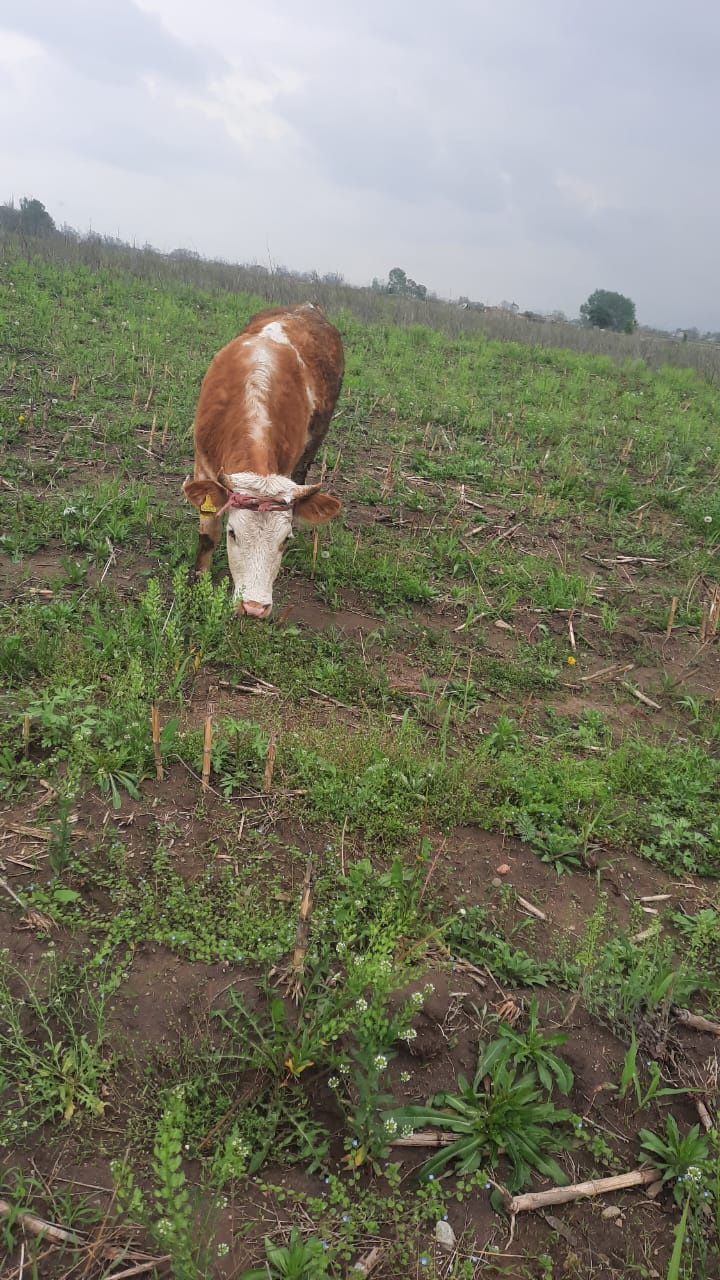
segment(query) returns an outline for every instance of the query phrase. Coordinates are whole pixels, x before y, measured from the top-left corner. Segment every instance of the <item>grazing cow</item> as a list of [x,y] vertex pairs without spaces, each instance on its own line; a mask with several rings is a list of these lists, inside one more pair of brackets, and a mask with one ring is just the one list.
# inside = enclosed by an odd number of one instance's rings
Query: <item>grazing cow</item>
[[220,534],[222,513],[227,512],[227,550],[238,613],[266,619],[272,611],[272,587],[280,567],[283,546],[292,535],[293,517],[318,526],[337,516],[341,506],[337,498],[320,492],[320,484],[305,484],[306,472],[325,436],[340,390],[345,365],[340,335],[315,306],[306,305],[268,310],[254,317],[242,333],[221,350],[212,361],[202,385],[194,426],[195,462],[193,479],[188,478],[182,487],[187,498],[201,513],[196,572],[208,571]]

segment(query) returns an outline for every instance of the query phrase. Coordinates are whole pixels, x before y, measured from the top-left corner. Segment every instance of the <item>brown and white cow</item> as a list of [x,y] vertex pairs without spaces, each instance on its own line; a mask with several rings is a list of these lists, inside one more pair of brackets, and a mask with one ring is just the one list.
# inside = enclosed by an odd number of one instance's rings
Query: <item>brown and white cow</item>
[[341,505],[337,498],[320,492],[320,484],[305,484],[306,472],[325,436],[340,390],[345,365],[340,335],[315,306],[308,305],[268,310],[254,317],[242,333],[221,350],[212,361],[202,384],[194,425],[195,460],[194,477],[184,482],[184,494],[201,513],[196,572],[208,571],[220,535],[222,514],[227,512],[227,554],[239,613],[266,619],[272,611],[272,590],[294,517],[311,524],[323,524],[338,515]]

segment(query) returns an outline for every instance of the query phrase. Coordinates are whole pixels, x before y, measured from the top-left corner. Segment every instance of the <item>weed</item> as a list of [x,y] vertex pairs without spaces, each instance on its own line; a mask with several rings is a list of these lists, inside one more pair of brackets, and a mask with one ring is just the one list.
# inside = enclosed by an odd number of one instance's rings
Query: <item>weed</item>
[[458,1173],[473,1173],[485,1164],[494,1169],[502,1156],[511,1166],[506,1182],[509,1190],[514,1191],[527,1184],[533,1168],[562,1186],[567,1180],[564,1172],[549,1153],[566,1148],[568,1135],[561,1133],[571,1118],[569,1112],[558,1108],[544,1097],[536,1072],[532,1068],[521,1071],[511,1062],[512,1046],[504,1040],[500,1046],[493,1041],[480,1052],[476,1071],[472,1083],[459,1076],[457,1094],[440,1093],[425,1106],[410,1106],[395,1112],[393,1118],[398,1125],[428,1125],[458,1135],[455,1141],[444,1147],[423,1166],[424,1177],[433,1178],[450,1164],[456,1164]]
[[[554,1048],[567,1042],[567,1035],[559,1032],[548,1036],[539,1029],[538,1001],[534,997],[529,1004],[527,1029],[521,1033],[501,1021],[497,1030],[497,1039],[494,1043],[496,1059],[510,1056],[516,1065],[532,1064],[543,1087],[550,1093],[556,1087],[564,1096],[569,1093],[573,1083],[573,1073],[565,1062],[554,1052]],[[493,1058],[491,1054],[492,1046],[488,1050],[488,1057],[485,1065],[488,1074],[492,1073]]]
[[699,1125],[692,1126],[685,1135],[681,1136],[675,1117],[669,1114],[666,1118],[664,1137],[646,1129],[640,1130],[641,1149],[658,1169],[664,1182],[672,1182],[675,1202],[681,1204],[686,1194],[687,1185],[702,1186],[709,1171],[710,1149],[708,1139],[700,1133]]
[[631,1031],[631,1042],[625,1058],[619,1084],[619,1095],[621,1099],[626,1097],[632,1084],[638,1110],[644,1110],[656,1098],[673,1096],[687,1092],[683,1089],[670,1087],[660,1088],[662,1073],[656,1061],[649,1061],[647,1065],[650,1079],[647,1087],[642,1084],[638,1063],[638,1043],[634,1027]]
[[240,1280],[284,1280],[321,1280],[329,1275],[328,1266],[327,1243],[313,1237],[303,1238],[297,1230],[292,1229],[287,1245],[275,1245],[266,1237],[265,1246],[267,1263],[263,1268],[242,1272]]
[[[77,1115],[101,1116],[105,1108],[103,1096],[111,1066],[103,1051],[106,1038],[104,1000],[94,996],[86,974],[50,960],[32,985],[11,968],[5,955],[0,953],[0,1045],[2,1051],[0,1085],[7,1098],[7,1110],[3,1125],[5,1138],[22,1135],[52,1119],[67,1123]],[[35,989],[42,984],[47,988],[43,996]],[[22,991],[22,996],[14,995],[13,985]],[[87,1030],[78,1029],[85,1023]]]

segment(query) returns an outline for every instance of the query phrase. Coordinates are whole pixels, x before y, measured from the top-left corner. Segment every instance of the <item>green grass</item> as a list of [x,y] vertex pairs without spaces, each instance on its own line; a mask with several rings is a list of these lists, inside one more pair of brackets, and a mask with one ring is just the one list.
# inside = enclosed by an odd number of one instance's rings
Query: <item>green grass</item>
[[[6,256],[0,268],[0,429],[3,435],[0,789],[7,812],[0,885],[8,951],[0,976],[0,1093],[12,1215],[3,1228],[8,1249],[18,1248],[17,1214],[29,1198],[71,1223],[74,1210],[19,1173],[24,1137],[48,1154],[48,1170],[96,1155],[115,1179],[117,1231],[172,1256],[175,1273],[191,1280],[223,1264],[225,1242],[238,1275],[264,1262],[339,1277],[373,1239],[387,1240],[388,1268],[472,1280],[494,1265],[469,1228],[450,1271],[431,1245],[435,1222],[456,1203],[485,1196],[488,1175],[527,1185],[548,1144],[572,1153],[585,1174],[624,1167],[640,1130],[626,1099],[613,1097],[609,1125],[591,1133],[557,1109],[527,1053],[544,1051],[543,1030],[575,999],[587,1020],[565,1048],[592,1057],[597,1035],[617,1037],[616,1080],[628,1045],[661,1042],[676,1003],[717,1016],[720,748],[715,639],[698,634],[719,581],[720,392],[691,372],[560,351],[334,316],[346,341],[347,379],[325,459],[344,504],[342,518],[314,538],[299,529],[278,582],[278,622],[258,627],[232,618],[222,547],[210,576],[189,586],[197,523],[179,488],[192,463],[191,425],[198,388],[210,357],[263,303],[252,295],[197,289],[174,278]],[[462,1107],[467,1168],[442,1182],[400,1183],[392,1126],[421,1106],[442,1127]],[[146,965],[164,972],[155,993],[178,1035],[128,1046],[116,1019],[146,996]],[[698,1198],[682,1220],[703,1280],[712,1276],[717,1243]],[[481,1044],[509,1048],[492,1090],[461,1083]],[[463,998],[423,992],[427,969],[439,967],[453,992],[470,965],[482,986]],[[645,1128],[660,1135],[679,1095],[659,1092],[644,1109]],[[303,1194],[264,1180],[270,1159],[311,1179]],[[622,1276],[643,1267],[643,1225],[625,1234]],[[246,1205],[247,1249],[228,1232],[224,1195]],[[278,999],[295,946],[302,951],[300,1002]],[[529,1252],[517,1274],[548,1276],[563,1257],[551,1240],[554,1262]],[[288,593],[313,609],[324,630],[282,615]],[[209,790],[201,790],[206,715],[212,715]],[[149,725],[152,705],[160,714],[160,781]],[[525,1122],[538,1129],[531,1157],[515,1142]],[[419,1080],[445,1062],[440,1099]],[[308,927],[297,930],[306,874],[311,882]],[[555,1079],[573,1078],[564,1050],[552,1056]],[[701,1174],[715,1212],[711,1157],[703,1154]],[[689,1049],[680,1083],[706,1070]],[[520,913],[523,895],[548,917],[532,923]],[[604,896],[607,876],[624,876],[612,907]],[[187,988],[177,1006],[164,962]],[[539,993],[526,1030],[523,992]],[[494,1103],[507,1129],[494,1141]],[[679,1084],[658,1058],[664,1085]]]

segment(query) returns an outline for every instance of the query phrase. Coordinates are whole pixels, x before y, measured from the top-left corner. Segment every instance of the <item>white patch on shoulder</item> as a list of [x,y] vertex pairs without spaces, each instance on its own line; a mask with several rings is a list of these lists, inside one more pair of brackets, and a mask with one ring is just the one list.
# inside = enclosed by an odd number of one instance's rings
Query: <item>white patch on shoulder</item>
[[250,434],[259,443],[263,442],[271,425],[268,408],[268,404],[275,364],[272,348],[261,341],[253,344],[254,348],[251,354],[251,365],[245,384],[245,401],[248,412]]
[[260,336],[267,338],[279,344],[286,345],[292,345],[283,328],[281,322],[277,321],[273,321],[264,326]]
[[[272,341],[281,345],[289,346],[294,352],[304,376],[305,390],[309,408],[312,413],[316,406],[316,400],[308,374],[306,365],[297,349],[288,337],[280,321],[273,321],[266,324],[258,336]],[[310,304],[304,304],[310,309],[316,309]]]

